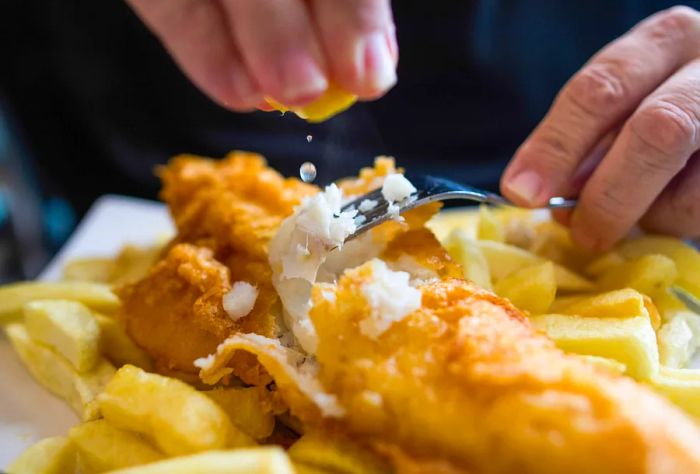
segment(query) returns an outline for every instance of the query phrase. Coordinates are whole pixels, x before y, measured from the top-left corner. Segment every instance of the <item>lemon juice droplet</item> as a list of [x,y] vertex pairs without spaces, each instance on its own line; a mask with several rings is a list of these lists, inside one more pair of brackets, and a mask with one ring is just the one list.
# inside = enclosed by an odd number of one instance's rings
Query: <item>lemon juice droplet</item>
[[307,183],[313,182],[317,176],[317,172],[316,168],[314,164],[310,162],[304,162],[300,167],[299,173],[302,180]]
[[311,135],[307,135],[306,138],[306,139],[309,144],[313,140],[313,136]]

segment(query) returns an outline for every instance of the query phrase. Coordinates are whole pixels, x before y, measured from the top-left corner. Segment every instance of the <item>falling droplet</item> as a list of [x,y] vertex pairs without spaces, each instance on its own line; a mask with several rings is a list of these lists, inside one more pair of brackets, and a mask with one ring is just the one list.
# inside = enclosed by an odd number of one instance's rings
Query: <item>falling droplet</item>
[[316,168],[314,164],[310,162],[304,162],[300,167],[299,173],[302,180],[307,183],[313,182],[317,176],[317,172]]
[[307,135],[306,138],[306,139],[309,144],[313,140],[313,136],[311,135]]

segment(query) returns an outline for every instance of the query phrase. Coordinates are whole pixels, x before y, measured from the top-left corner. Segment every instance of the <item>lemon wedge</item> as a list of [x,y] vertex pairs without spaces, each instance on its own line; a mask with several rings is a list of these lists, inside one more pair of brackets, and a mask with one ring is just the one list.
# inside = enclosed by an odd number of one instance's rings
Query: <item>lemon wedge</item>
[[356,102],[358,97],[346,91],[332,81],[325,92],[317,99],[307,105],[296,107],[288,107],[278,102],[271,98],[267,97],[265,99],[268,104],[277,110],[283,112],[291,111],[300,117],[312,123],[317,123],[322,122],[347,109]]

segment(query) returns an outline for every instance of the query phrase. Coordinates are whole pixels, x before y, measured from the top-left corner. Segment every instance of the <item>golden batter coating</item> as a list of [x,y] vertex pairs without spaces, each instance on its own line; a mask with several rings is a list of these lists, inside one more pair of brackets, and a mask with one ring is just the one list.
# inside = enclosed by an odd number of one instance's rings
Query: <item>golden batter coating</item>
[[577,356],[564,354],[543,334],[533,328],[525,316],[508,302],[461,279],[446,279],[422,286],[422,307],[395,324],[375,341],[362,334],[357,325],[372,312],[362,294],[362,286],[372,281],[372,266],[366,265],[348,272],[340,279],[334,297],[328,298],[328,286],[316,286],[311,314],[319,337],[317,359],[320,366],[320,381],[347,411],[343,429],[359,439],[367,440],[394,457],[410,457],[426,466],[449,462],[455,469],[479,473],[663,473],[700,472],[700,432],[694,423],[675,406],[628,378],[594,367]]
[[[163,195],[177,224],[178,236],[145,278],[121,289],[122,315],[130,335],[156,359],[162,369],[195,373],[194,359],[214,354],[200,363],[202,381],[212,384],[235,374],[249,384],[264,385],[275,378],[276,394],[307,427],[363,441],[392,460],[397,472],[466,473],[700,473],[700,431],[687,415],[642,385],[561,351],[510,303],[461,279],[461,271],[424,224],[439,208],[438,203],[405,213],[406,223],[390,222],[374,229],[367,240],[376,245],[376,254],[396,271],[415,264],[427,270],[428,278],[414,277],[423,298],[419,309],[392,323],[386,331],[370,338],[360,330],[360,322],[374,315],[362,288],[373,281],[375,265],[365,264],[314,287],[310,316],[319,339],[315,358],[285,346],[280,339],[280,301],[272,286],[267,246],[281,223],[305,197],[319,191],[316,187],[283,177],[267,167],[260,156],[236,151],[220,162],[184,156],[159,171],[164,183]],[[260,291],[253,312],[237,321],[227,317],[221,299],[235,281],[248,281]],[[379,159],[375,167],[362,170],[359,178],[339,184],[347,194],[360,194],[380,186],[383,177],[397,171],[391,159]]]

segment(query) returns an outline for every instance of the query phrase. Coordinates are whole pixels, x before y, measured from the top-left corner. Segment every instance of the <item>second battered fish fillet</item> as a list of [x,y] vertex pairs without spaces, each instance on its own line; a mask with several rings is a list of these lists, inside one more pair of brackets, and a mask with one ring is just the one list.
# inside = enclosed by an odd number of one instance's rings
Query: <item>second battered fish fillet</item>
[[[174,158],[168,165],[158,170],[163,183],[162,197],[166,202],[177,228],[177,235],[160,260],[143,279],[125,286],[119,290],[122,307],[121,313],[131,337],[155,358],[160,368],[183,373],[197,373],[193,361],[212,352],[218,344],[232,334],[249,332],[271,337],[279,336],[278,299],[271,282],[271,272],[267,255],[268,242],[283,220],[304,197],[319,191],[316,187],[291,178],[287,179],[268,167],[260,155],[244,152],[233,152],[220,161],[184,155]],[[251,313],[237,321],[231,320],[224,311],[221,302],[223,296],[236,281],[245,281],[258,289],[258,297]],[[250,356],[242,355],[239,362],[233,363],[235,375],[250,383],[266,383],[269,379]]]
[[395,458],[412,458],[414,465],[435,466],[438,461],[448,461],[455,469],[476,473],[700,473],[700,432],[695,424],[676,407],[633,380],[593,366],[576,356],[564,354],[543,334],[534,329],[523,314],[506,301],[461,279],[446,279],[421,286],[422,307],[395,324],[375,341],[360,332],[358,323],[372,312],[363,295],[363,286],[373,281],[373,266],[368,264],[345,273],[336,288],[318,284],[314,289],[311,316],[319,336],[317,356],[320,380],[328,392],[335,396],[348,415],[333,428],[370,443]]
[[[231,287],[231,273],[229,269],[214,259],[210,249],[189,244],[177,244],[151,269],[146,277],[136,283],[125,286],[118,291],[122,304],[121,315],[131,338],[152,356],[161,370],[188,373],[196,372],[193,361],[214,351],[220,342],[234,333],[255,331],[268,336],[274,336],[279,330],[274,319],[269,314],[266,300],[257,301],[254,310],[245,318],[234,322],[227,316],[222,305],[222,297]],[[269,378],[252,357],[243,355],[235,362],[237,375],[251,383],[267,383]]]

